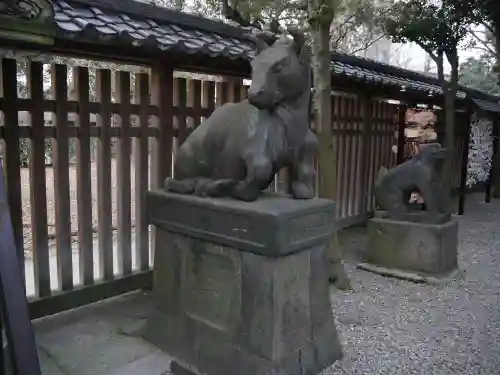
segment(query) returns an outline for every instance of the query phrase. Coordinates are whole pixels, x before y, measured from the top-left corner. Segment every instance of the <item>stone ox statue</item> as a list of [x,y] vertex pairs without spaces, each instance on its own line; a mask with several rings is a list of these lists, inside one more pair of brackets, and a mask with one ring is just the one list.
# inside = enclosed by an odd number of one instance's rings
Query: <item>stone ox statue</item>
[[409,213],[410,209],[408,206],[409,198],[412,192],[417,191],[422,195],[425,203],[427,213],[432,214],[447,214],[446,201],[443,190],[440,184],[439,173],[442,167],[442,163],[448,150],[442,147],[438,142],[433,144],[428,144],[409,160],[387,171],[380,173],[375,182],[374,194],[376,202],[381,210],[388,211],[389,215]]
[[253,38],[257,46],[257,54],[251,63],[252,69],[252,82],[248,92],[248,98],[238,103],[228,103],[217,109],[198,128],[194,130],[179,149],[174,163],[174,178],[166,178],[165,188],[172,192],[205,196],[230,196],[245,201],[254,201],[272,182],[275,174],[284,166],[291,166],[292,196],[298,199],[308,199],[314,196],[315,165],[314,160],[318,147],[318,140],[310,128],[311,82],[310,51],[303,34],[298,29],[288,28],[293,40],[283,35],[271,46],[265,42],[262,35],[254,34]]

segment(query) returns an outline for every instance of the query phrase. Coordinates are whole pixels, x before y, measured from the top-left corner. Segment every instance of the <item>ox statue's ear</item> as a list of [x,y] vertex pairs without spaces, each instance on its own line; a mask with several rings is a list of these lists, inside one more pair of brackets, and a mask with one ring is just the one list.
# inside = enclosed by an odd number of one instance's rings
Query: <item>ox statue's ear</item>
[[250,37],[254,43],[255,43],[257,48],[257,52],[259,53],[268,48],[269,48],[269,44],[267,44],[266,39],[266,34],[262,32],[254,29],[250,35]]
[[294,42],[292,46],[296,53],[301,63],[305,63],[310,64],[311,53],[309,47],[306,42],[306,38],[303,31],[294,26],[288,26],[287,29],[288,33],[293,37]]

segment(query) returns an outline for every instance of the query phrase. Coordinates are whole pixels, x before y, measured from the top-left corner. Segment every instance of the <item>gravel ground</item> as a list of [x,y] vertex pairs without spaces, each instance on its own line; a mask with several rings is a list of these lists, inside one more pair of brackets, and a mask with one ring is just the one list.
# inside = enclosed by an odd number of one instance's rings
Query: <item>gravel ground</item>
[[489,204],[480,203],[482,194],[469,197],[465,217],[460,219],[459,258],[461,273],[450,283],[438,287],[387,278],[356,269],[353,263],[346,264],[355,293],[333,292],[332,296],[334,312],[345,357],[321,375],[420,374],[424,375],[439,374],[481,375],[483,374],[500,374],[500,202]]

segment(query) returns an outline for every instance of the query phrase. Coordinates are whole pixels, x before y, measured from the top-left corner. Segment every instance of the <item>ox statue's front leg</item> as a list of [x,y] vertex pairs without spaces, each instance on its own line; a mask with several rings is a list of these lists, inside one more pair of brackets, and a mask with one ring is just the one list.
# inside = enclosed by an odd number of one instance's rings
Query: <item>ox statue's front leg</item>
[[315,159],[318,149],[318,140],[315,134],[310,129],[306,134],[303,144],[292,166],[292,184],[291,188],[293,197],[297,199],[310,199],[314,197],[314,186],[316,174],[315,167]]
[[273,178],[273,173],[272,162],[266,155],[252,155],[245,160],[246,170],[246,178],[238,183],[233,190],[233,197],[245,201],[254,201],[259,197],[261,190],[266,188],[271,182]]

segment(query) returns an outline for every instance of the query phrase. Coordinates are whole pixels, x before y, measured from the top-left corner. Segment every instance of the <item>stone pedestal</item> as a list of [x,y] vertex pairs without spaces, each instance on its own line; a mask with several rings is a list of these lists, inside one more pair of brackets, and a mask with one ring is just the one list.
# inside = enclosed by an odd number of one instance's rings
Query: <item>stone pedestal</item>
[[265,195],[257,201],[249,203],[226,199],[201,198],[156,191],[148,193],[147,210],[149,222],[156,226],[157,249],[154,260],[154,308],[147,322],[146,338],[184,364],[195,368],[200,374],[215,375],[285,375],[314,374],[329,366],[341,357],[341,349],[334,324],[329,296],[326,249],[327,241],[333,230],[334,203],[326,200],[294,200],[284,196]]
[[441,282],[448,280],[457,269],[458,237],[458,224],[455,218],[440,224],[431,224],[415,221],[398,221],[381,217],[376,217],[368,221],[368,239],[364,262],[360,264],[360,268],[386,275],[409,279],[414,281]]

